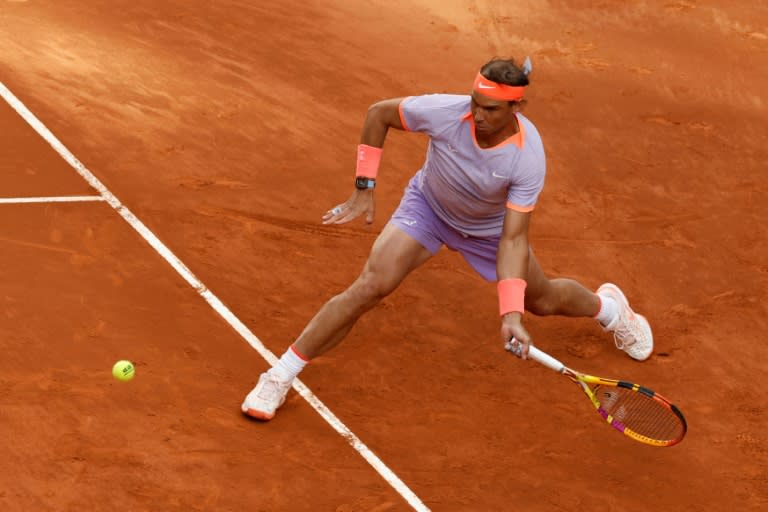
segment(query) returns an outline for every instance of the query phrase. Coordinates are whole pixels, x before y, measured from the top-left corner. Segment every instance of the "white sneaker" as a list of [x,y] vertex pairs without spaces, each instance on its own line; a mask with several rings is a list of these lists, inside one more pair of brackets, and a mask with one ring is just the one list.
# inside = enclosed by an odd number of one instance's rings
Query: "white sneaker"
[[616,301],[619,310],[617,316],[607,325],[602,328],[606,331],[613,332],[616,347],[624,351],[632,358],[641,361],[649,358],[653,350],[653,337],[651,328],[647,320],[644,316],[637,314],[631,309],[625,296],[617,286],[611,283],[605,283],[598,288],[597,294],[609,297]]
[[247,395],[241,407],[242,412],[251,417],[264,421],[269,421],[274,417],[277,409],[285,402],[287,394],[291,387],[292,381],[285,382],[268,372],[262,373],[257,384],[253,390]]

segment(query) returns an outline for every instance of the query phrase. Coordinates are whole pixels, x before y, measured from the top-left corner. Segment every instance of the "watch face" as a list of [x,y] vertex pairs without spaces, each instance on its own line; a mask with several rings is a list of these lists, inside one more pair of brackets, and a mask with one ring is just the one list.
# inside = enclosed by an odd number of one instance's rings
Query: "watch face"
[[355,185],[357,189],[363,190],[371,188],[375,188],[375,180],[365,177],[357,177],[355,181]]

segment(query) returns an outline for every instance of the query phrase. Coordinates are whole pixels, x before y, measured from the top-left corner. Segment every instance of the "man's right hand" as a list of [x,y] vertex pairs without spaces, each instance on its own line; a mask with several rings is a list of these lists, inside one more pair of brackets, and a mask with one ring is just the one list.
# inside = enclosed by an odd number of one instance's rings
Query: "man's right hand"
[[527,359],[530,346],[531,346],[531,339],[529,334],[522,324],[522,314],[515,312],[510,312],[502,317],[501,334],[502,340],[506,349],[512,351],[519,349],[519,354],[523,359]]
[[345,202],[334,207],[326,212],[322,218],[324,224],[343,224],[351,221],[358,217],[365,212],[366,215],[365,220],[367,224],[373,223],[375,212],[374,189],[362,190],[355,189],[350,198]]

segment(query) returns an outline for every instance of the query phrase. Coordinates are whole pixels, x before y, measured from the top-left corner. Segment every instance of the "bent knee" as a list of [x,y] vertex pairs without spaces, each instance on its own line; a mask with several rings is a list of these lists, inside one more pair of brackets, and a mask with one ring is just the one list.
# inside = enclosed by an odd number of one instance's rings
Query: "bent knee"
[[368,271],[364,271],[347,291],[351,298],[360,304],[372,306],[379,302],[393,291],[397,287],[397,283],[387,279],[378,273]]

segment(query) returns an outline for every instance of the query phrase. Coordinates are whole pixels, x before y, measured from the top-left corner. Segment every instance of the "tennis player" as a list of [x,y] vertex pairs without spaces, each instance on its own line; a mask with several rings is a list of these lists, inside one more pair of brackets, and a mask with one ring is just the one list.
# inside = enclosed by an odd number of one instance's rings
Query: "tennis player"
[[430,139],[424,164],[408,183],[399,206],[374,243],[361,275],[345,290],[325,303],[274,367],[263,373],[240,407],[245,414],[260,420],[269,421],[284,402],[292,382],[308,362],[340,343],[360,317],[398,287],[405,277],[445,246],[460,253],[480,277],[497,283],[502,345],[514,337],[527,355],[531,339],[522,322],[524,310],[537,315],[558,315],[595,318],[605,331],[612,332],[617,347],[636,360],[647,360],[653,349],[652,331],[646,318],[634,312],[619,287],[608,282],[593,292],[571,279],[546,277],[530,247],[528,237],[529,222],[545,180],[546,165],[543,144],[535,125],[521,113],[531,68],[528,58],[521,67],[512,59],[494,59],[481,66],[469,95],[434,94],[382,100],[369,107],[357,152],[355,187],[349,199],[324,213],[323,224],[344,224],[364,215],[367,223],[374,222],[374,192],[385,139],[390,128],[427,134]]

